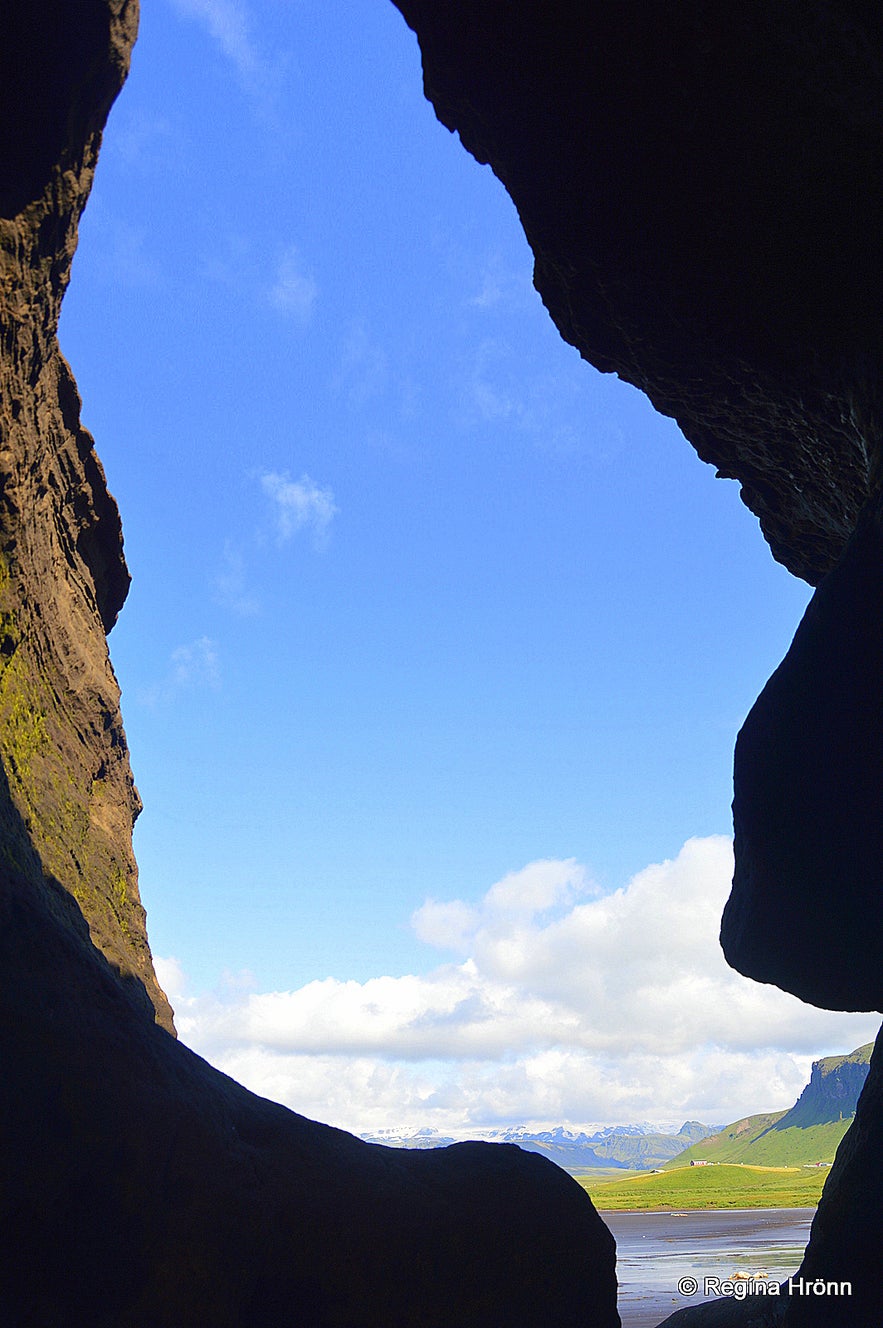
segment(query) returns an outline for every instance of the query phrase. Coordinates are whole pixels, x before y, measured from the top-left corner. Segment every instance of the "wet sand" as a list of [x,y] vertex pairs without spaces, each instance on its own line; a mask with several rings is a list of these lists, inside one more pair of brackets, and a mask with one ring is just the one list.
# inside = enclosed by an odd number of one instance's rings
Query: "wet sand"
[[[734,1273],[766,1273],[770,1281],[781,1282],[798,1268],[807,1242],[814,1209],[753,1209],[704,1211],[678,1210],[659,1212],[600,1212],[617,1240],[617,1268],[620,1287],[619,1309],[624,1328],[653,1328],[676,1310],[707,1300],[702,1287],[704,1277],[728,1278]],[[678,1284],[683,1277],[694,1277],[699,1285],[698,1293],[689,1297],[679,1293]]]

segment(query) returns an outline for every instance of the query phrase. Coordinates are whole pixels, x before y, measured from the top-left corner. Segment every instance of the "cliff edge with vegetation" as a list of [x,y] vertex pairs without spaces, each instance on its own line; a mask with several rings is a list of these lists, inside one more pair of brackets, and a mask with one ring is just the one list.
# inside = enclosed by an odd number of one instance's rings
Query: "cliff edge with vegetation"
[[684,1151],[665,1165],[668,1169],[699,1161],[765,1166],[792,1166],[830,1163],[855,1116],[859,1099],[869,1073],[873,1044],[867,1044],[846,1055],[827,1057],[813,1063],[810,1079],[794,1106],[783,1111],[753,1115],[735,1122]]

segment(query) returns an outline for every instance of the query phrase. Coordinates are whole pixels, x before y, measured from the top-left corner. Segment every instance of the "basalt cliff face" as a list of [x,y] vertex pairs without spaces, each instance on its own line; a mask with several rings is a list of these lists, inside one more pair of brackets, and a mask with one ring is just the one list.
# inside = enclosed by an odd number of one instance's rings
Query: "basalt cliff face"
[[772,1128],[776,1131],[783,1131],[795,1126],[808,1127],[821,1123],[838,1121],[854,1115],[858,1101],[868,1076],[873,1044],[867,1044],[846,1056],[828,1057],[813,1063],[810,1080],[795,1104]]
[[[771,0],[763,5],[549,0],[511,5],[503,0],[394,0],[421,43],[425,90],[438,115],[479,161],[489,163],[512,197],[535,256],[534,282],[562,335],[591,363],[633,382],[678,423],[701,457],[738,481],[777,560],[818,588],[787,655],[749,715],[737,742],[734,776],[735,877],[720,937],[728,960],[739,971],[827,1008],[880,1010],[883,1006],[883,507],[881,460],[883,341],[883,9],[857,0]],[[880,1176],[883,1065],[878,1047],[852,1128],[841,1145],[813,1231],[806,1264],[813,1276],[851,1279],[853,1296],[835,1307],[809,1297],[776,1307],[789,1325],[878,1323],[883,1319],[883,1292],[872,1253],[883,1233]],[[757,1311],[733,1304],[714,1307],[711,1323]]]
[[551,1163],[513,1147],[465,1144],[431,1154],[410,1154],[367,1144],[251,1095],[175,1041],[170,1007],[153,974],[130,842],[138,808],[106,640],[128,589],[119,517],[80,414],[79,395],[54,335],[106,114],[124,80],[137,23],[136,0],[7,0],[0,9],[0,834],[0,1041],[5,1065],[0,1100],[0,1217],[5,1243],[0,1280],[0,1323],[11,1328],[203,1328],[484,1328],[488,1325],[615,1328],[614,1242],[580,1187]]
[[125,74],[136,19],[132,4],[102,6],[37,6],[3,17],[3,67],[0,76],[0,354],[3,360],[0,429],[0,745],[2,764],[0,859],[14,893],[39,899],[57,923],[91,940],[125,984],[133,1004],[155,1010],[156,1018],[171,1032],[172,1012],[153,974],[131,845],[132,826],[139,809],[119,709],[119,694],[104,639],[126,597],[128,583],[119,518],[89,436],[80,423],[80,402],[75,383],[56,343],[57,321],[76,243],[78,219],[91,185],[104,118]]

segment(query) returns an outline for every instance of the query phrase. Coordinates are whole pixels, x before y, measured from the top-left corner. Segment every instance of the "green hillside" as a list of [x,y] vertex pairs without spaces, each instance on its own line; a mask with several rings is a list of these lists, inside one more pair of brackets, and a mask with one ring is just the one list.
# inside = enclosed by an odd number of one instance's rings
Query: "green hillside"
[[853,1118],[806,1127],[794,1126],[780,1130],[777,1125],[790,1113],[781,1112],[750,1117],[726,1127],[723,1131],[693,1146],[665,1165],[666,1169],[679,1168],[699,1160],[714,1163],[744,1163],[763,1166],[798,1166],[832,1161],[840,1142]]
[[578,1178],[598,1210],[631,1211],[662,1209],[716,1209],[786,1207],[816,1207],[829,1170],[801,1167],[783,1167],[769,1168],[722,1164],[708,1167],[682,1167],[646,1174],[626,1180],[617,1179],[606,1183],[597,1183],[590,1174]]
[[750,1145],[788,1113],[784,1111],[760,1114],[744,1118],[725,1127],[722,1131],[703,1140],[687,1149],[665,1165],[666,1169],[687,1167],[692,1162],[702,1160],[718,1163],[743,1161]]

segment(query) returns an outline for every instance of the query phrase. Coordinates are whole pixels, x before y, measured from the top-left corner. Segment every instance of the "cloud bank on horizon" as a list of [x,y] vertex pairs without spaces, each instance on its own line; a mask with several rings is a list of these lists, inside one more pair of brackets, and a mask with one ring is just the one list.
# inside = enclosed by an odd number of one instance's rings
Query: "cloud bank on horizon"
[[515,1123],[576,1126],[649,1120],[673,1123],[690,1118],[721,1124],[752,1112],[791,1106],[818,1056],[851,1049],[875,1036],[873,1016],[817,1010],[778,990],[746,979],[727,967],[718,945],[719,920],[732,875],[732,841],[717,836],[689,839],[675,859],[649,866],[613,894],[599,895],[582,866],[573,859],[535,861],[492,885],[478,902],[427,900],[410,919],[418,939],[445,958],[420,975],[380,976],[361,983],[332,977],[289,991],[258,993],[243,974],[213,993],[188,994],[186,977],[175,959],[156,959],[157,973],[175,1008],[178,1032],[185,1043],[248,1087],[303,1114],[354,1131],[427,1126],[457,1135]]

